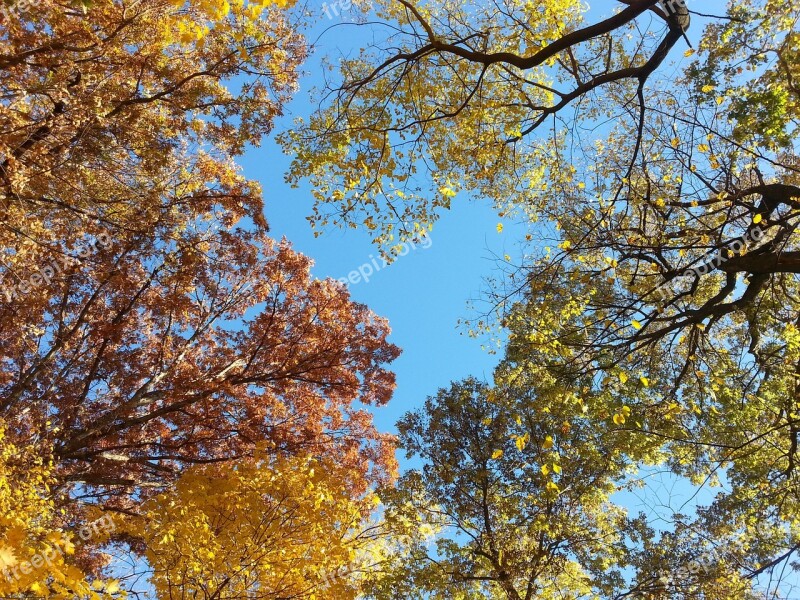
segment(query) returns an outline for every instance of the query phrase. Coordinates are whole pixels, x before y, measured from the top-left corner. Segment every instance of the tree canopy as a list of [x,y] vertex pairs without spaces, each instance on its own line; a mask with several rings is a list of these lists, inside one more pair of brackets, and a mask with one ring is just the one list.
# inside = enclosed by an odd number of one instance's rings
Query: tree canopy
[[[697,485],[722,483],[724,490],[690,522],[680,514],[668,548],[689,544],[701,556],[702,544],[680,538],[689,531],[711,540],[743,536],[735,571],[747,582],[782,578],[797,553],[798,372],[798,262],[797,66],[799,5],[795,2],[733,0],[727,3],[624,1],[593,7],[577,2],[403,2],[377,2],[374,9],[386,35],[355,58],[344,59],[316,114],[282,138],[295,157],[292,181],[309,178],[316,188],[318,225],[362,223],[388,252],[395,241],[430,226],[461,196],[494,204],[499,215],[529,223],[522,259],[515,265],[510,257],[487,289],[487,313],[473,322],[476,334],[499,327],[510,366],[494,376],[500,388],[522,379],[524,396],[539,388],[537,378],[555,377],[565,398],[574,393],[578,407],[591,407],[589,397],[602,404],[591,426],[629,443],[643,439],[672,473]],[[438,491],[454,475],[434,474],[441,458],[431,453],[437,442],[425,421],[414,421],[412,450],[428,461],[422,480]],[[624,459],[643,469],[651,459],[625,449]],[[621,597],[595,583],[596,588],[572,593]],[[536,504],[528,497],[513,504],[523,514]],[[471,466],[455,460],[452,468],[470,478]],[[512,591],[525,598],[525,572]],[[540,392],[534,404],[552,411],[546,395]],[[701,594],[684,580],[684,589],[665,594]],[[741,596],[716,583],[718,597]],[[508,435],[536,435],[530,426]],[[439,408],[430,407],[426,418],[433,421]]]
[[[315,110],[277,138],[292,160],[288,184],[311,183],[314,227],[364,227],[388,260],[465,198],[490,203],[499,215],[525,225],[519,260],[507,257],[485,291],[486,309],[472,318],[472,334],[497,336],[504,349],[491,381],[457,380],[399,420],[397,438],[374,427],[371,408],[388,403],[395,386],[389,325],[334,281],[313,278],[310,259],[270,235],[259,183],[244,176],[236,161],[270,134],[295,92],[309,49],[303,34],[311,24],[310,9],[284,0],[86,1],[4,4],[0,33],[0,593],[7,598],[311,599],[460,599],[790,598],[800,544],[800,247],[800,165],[796,144],[800,114],[800,1],[619,0],[592,6],[577,0],[383,0],[356,4],[372,41],[344,57],[329,56]],[[645,493],[658,476],[694,492],[695,505],[631,512],[624,494]],[[415,461],[397,478],[396,444]]]
[[[0,27],[2,195],[0,278],[0,416],[4,438],[0,548],[8,574],[0,589],[11,597],[96,598],[143,592],[130,577],[118,578],[113,556],[127,553],[135,564],[147,562],[152,590],[159,597],[207,592],[214,598],[244,597],[256,585],[265,599],[282,597],[282,579],[258,557],[255,580],[234,576],[229,563],[208,563],[208,554],[175,565],[163,537],[183,520],[181,545],[203,550],[202,534],[212,532],[221,553],[235,554],[235,548],[201,523],[260,512],[291,497],[297,506],[286,508],[294,526],[278,511],[267,531],[278,548],[296,527],[298,556],[326,556],[319,569],[348,566],[353,558],[345,541],[368,517],[369,488],[391,481],[396,469],[391,436],[377,432],[367,407],[386,404],[395,385],[388,367],[400,350],[388,341],[388,323],[351,299],[341,285],[311,277],[311,260],[269,236],[258,183],[245,179],[232,159],[267,135],[296,85],[297,69],[307,51],[294,14],[282,3],[183,3],[148,1],[48,5],[36,12],[10,6]],[[111,517],[115,527],[73,545],[84,522]],[[264,539],[255,521],[251,538],[241,537],[242,556],[252,556]],[[241,480],[247,473],[251,482],[287,478],[286,489],[249,489]],[[200,559],[219,571],[216,592],[204,571],[188,576]],[[235,498],[214,500],[214,485],[233,487]],[[340,470],[334,480],[334,469],[302,467],[320,456]],[[291,585],[292,593],[313,598],[317,586]],[[318,534],[331,525],[341,533],[338,545]],[[302,521],[323,508],[330,511],[312,528]],[[210,506],[196,505],[191,495],[199,492]],[[254,466],[260,447],[271,451]]]

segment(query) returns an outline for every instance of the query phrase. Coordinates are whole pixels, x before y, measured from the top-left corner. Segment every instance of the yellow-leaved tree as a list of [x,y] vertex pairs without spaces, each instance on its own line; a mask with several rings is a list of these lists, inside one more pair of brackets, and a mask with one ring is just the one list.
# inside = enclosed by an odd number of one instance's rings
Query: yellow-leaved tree
[[108,527],[70,531],[62,522],[61,515],[51,491],[53,465],[37,446],[17,444],[8,437],[5,426],[0,422],[0,598],[47,598],[69,600],[81,599],[102,600],[120,596],[118,581],[95,578],[83,567],[90,564],[82,543],[90,537],[82,532],[90,531],[93,543],[103,542],[101,538],[114,528]]
[[353,476],[346,468],[331,462],[307,457],[279,457],[262,454],[256,458],[234,463],[197,466],[188,470],[174,486],[144,504],[139,515],[125,520],[122,530],[145,544],[149,579],[159,598],[236,599],[336,598],[345,600],[357,597],[358,571],[365,566],[365,554],[376,530],[365,520],[377,503],[377,497],[371,492],[354,499],[348,480]]

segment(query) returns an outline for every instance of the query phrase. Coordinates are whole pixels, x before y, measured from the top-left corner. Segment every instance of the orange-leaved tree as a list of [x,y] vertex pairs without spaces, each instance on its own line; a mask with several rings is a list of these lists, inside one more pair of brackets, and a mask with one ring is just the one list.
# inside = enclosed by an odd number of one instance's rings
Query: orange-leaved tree
[[242,177],[232,159],[248,144],[259,144],[295,88],[298,68],[306,54],[304,41],[285,2],[176,2],[149,0],[87,3],[79,10],[71,3],[45,2],[33,9],[19,2],[6,9],[0,28],[0,86],[4,100],[0,109],[0,231],[4,286],[25,278],[24,268],[64,251],[62,245],[99,226],[110,235],[152,227],[150,219],[140,220],[140,213],[165,204],[200,215],[216,207],[224,209],[226,223],[245,216],[265,228],[259,185]]
[[[20,3],[6,10],[0,29],[0,85],[6,100],[0,108],[0,412],[10,445],[37,448],[48,477],[30,493],[52,508],[52,518],[37,520],[37,526],[57,535],[78,532],[90,514],[147,514],[143,503],[166,492],[191,465],[215,465],[224,478],[266,442],[276,457],[324,455],[350,474],[340,481],[353,497],[362,497],[373,484],[389,480],[395,470],[391,437],[378,433],[365,406],[384,404],[392,394],[395,376],[385,367],[400,351],[387,341],[388,325],[332,282],[313,279],[310,260],[269,236],[258,184],[244,179],[233,160],[247,145],[260,143],[292,91],[306,48],[284,3],[145,2],[49,3],[28,11]],[[88,539],[77,555],[63,553],[64,564],[78,569],[90,580],[101,572],[108,535]],[[10,592],[45,598],[60,593],[53,573],[47,578],[22,584]],[[148,537],[116,529],[109,540],[148,558]],[[0,548],[14,548],[14,528],[1,522]],[[0,479],[10,490],[20,486],[23,471],[16,469]]]

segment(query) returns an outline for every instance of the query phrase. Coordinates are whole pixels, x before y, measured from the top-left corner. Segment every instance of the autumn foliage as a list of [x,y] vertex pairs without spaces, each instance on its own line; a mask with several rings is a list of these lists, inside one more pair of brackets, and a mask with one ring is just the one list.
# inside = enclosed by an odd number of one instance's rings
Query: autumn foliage
[[[633,0],[589,4],[570,0],[459,2],[388,0],[372,3],[369,11],[387,26],[375,29],[376,40],[342,61],[319,95],[321,107],[281,139],[294,158],[291,182],[312,181],[317,202],[312,219],[317,226],[362,224],[388,252],[397,239],[434,224],[453,204],[471,199],[492,204],[499,216],[528,226],[516,259],[505,255],[471,324],[472,335],[496,335],[507,347],[490,393],[460,382],[403,422],[402,442],[424,465],[403,478],[404,498],[432,521],[445,517],[452,531],[434,552],[400,553],[403,566],[388,579],[396,583],[404,571],[424,597],[501,598],[722,598],[793,597],[800,543],[797,515],[800,433],[798,395],[800,220],[798,51],[800,3],[747,0],[720,2]],[[547,436],[567,444],[583,468],[595,465],[619,491],[646,486],[655,473],[665,473],[697,499],[698,508],[650,506],[652,515],[624,515],[613,532],[598,533],[610,546],[583,554],[592,540],[574,538],[560,511],[567,506],[587,539],[595,536],[583,519],[616,510],[618,497],[597,512],[564,470],[552,480],[560,495],[547,505],[553,467],[529,447]],[[407,597],[389,585],[378,585],[375,598]],[[598,447],[611,459],[608,465],[593,462]],[[490,422],[459,422],[464,411]],[[546,519],[538,523],[534,512],[543,504]],[[644,501],[662,505],[649,489]],[[480,445],[492,439],[497,455]],[[493,438],[495,423],[507,440]]]
[[[0,106],[1,264],[0,327],[0,415],[3,425],[0,544],[4,565],[14,569],[53,549],[50,561],[14,572],[0,583],[0,592],[58,598],[118,596],[129,582],[110,578],[112,554],[126,551],[150,563],[155,593],[165,597],[210,585],[210,578],[176,580],[156,532],[192,522],[158,507],[176,493],[178,505],[211,519],[263,514],[273,501],[290,512],[277,514],[268,532],[277,553],[292,529],[283,519],[291,513],[297,524],[297,556],[285,564],[294,569],[299,556],[317,553],[320,569],[345,565],[353,558],[344,541],[371,512],[370,487],[391,481],[395,470],[391,437],[377,432],[366,407],[386,404],[395,385],[387,366],[400,352],[387,341],[388,324],[351,299],[341,285],[312,278],[310,260],[269,236],[258,185],[242,177],[232,158],[265,136],[293,90],[306,47],[284,6],[268,3],[176,3],[149,1],[136,3],[46,4],[34,13],[6,14],[0,38],[0,84],[7,100]],[[220,563],[218,597],[230,598],[255,584],[270,598],[280,594],[281,578],[261,556],[252,575],[237,579]],[[230,528],[227,542],[212,528],[221,557],[234,553],[233,542],[250,554],[265,541],[255,523],[251,539]],[[82,525],[107,514],[116,518],[113,530],[73,544]],[[325,542],[322,532],[330,525],[341,531],[339,551]],[[332,468],[306,468],[323,455],[341,473],[334,480]],[[230,491],[214,505],[213,481]],[[191,504],[192,493],[210,502],[208,510]],[[182,540],[194,549],[204,548],[197,537]],[[305,520],[313,513],[322,519],[314,529]],[[270,448],[254,467],[256,450]],[[315,588],[294,588],[307,598]]]
[[[89,561],[81,538],[69,530],[49,493],[56,480],[52,476],[53,465],[39,446],[19,446],[10,441],[5,430],[0,430],[0,526],[3,530],[4,540],[0,553],[0,593],[5,597],[18,597],[21,593],[66,600],[75,598],[108,599],[120,590],[119,583],[113,580],[105,581],[88,577],[92,569],[103,565]],[[96,546],[106,541],[108,531],[98,530],[91,545]],[[82,515],[86,524],[91,520],[89,513],[84,511]]]
[[[372,413],[392,398],[397,347],[389,341],[389,325],[332,280],[315,279],[310,259],[270,234],[259,182],[244,177],[236,160],[268,137],[295,91],[309,51],[303,32],[314,21],[311,7],[285,0],[62,0],[5,3],[0,20],[0,597],[109,600],[121,598],[442,600],[657,599],[786,597],[800,548],[800,243],[800,161],[796,142],[800,117],[800,3],[796,0],[666,1],[622,0],[595,7],[576,0],[378,0],[351,5],[372,40],[327,69],[312,112],[276,138],[292,159],[288,184],[312,183],[312,226],[363,227],[387,257],[466,197],[490,202],[499,215],[527,227],[517,263],[508,255],[486,291],[487,310],[471,321],[470,335],[498,337],[504,348],[490,382],[466,378],[440,390],[398,422],[398,437],[376,430]],[[690,493],[692,503],[661,502],[653,481]],[[398,474],[396,445],[416,461]]]
[[363,519],[378,502],[375,496],[354,497],[350,483],[354,471],[329,460],[316,460],[302,454],[294,458],[274,458],[258,453],[254,459],[240,462],[234,469],[200,466],[189,468],[174,487],[143,504],[140,515],[127,521],[124,526],[145,541],[147,563],[152,570],[151,581],[160,597],[169,598],[185,594],[204,599],[223,598],[277,599],[282,598],[355,598],[357,590],[351,578],[339,576],[363,548]]

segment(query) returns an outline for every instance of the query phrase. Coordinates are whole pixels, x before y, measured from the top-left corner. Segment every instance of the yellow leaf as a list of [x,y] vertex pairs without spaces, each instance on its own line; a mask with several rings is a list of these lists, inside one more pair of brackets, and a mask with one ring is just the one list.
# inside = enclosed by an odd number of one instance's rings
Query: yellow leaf
[[544,464],[541,466],[541,470],[542,474],[546,476],[549,475],[550,470],[547,464]]
[[649,382],[648,378],[644,376],[640,376],[640,380],[642,384],[646,387],[649,387]]
[[641,323],[636,320],[632,320],[631,324],[636,330],[640,330],[642,327]]
[[503,450],[498,449],[493,452],[491,458],[493,459],[497,459],[503,456],[504,453]]
[[452,189],[453,188],[446,186],[444,186],[439,189],[440,194],[446,198],[451,198],[455,196],[456,195],[456,191]]
[[553,464],[552,467],[553,472],[557,474],[559,474],[563,471],[562,470],[561,466],[557,464]]
[[12,567],[18,563],[15,555],[12,549],[7,547],[0,547],[0,570],[4,570],[8,568]]
[[542,445],[544,449],[548,449],[552,448],[554,444],[552,436],[547,435]]
[[114,594],[118,592],[120,588],[118,580],[111,580],[106,584],[105,591],[110,594]]
[[498,223],[496,227],[497,232],[498,234],[503,232],[504,227],[502,223]]
[[757,214],[753,219],[753,223],[756,224],[760,224],[763,218],[764,217],[760,214]]
[[628,375],[624,372],[620,372],[619,375],[619,379],[622,384],[625,384],[628,380],[629,379]]

